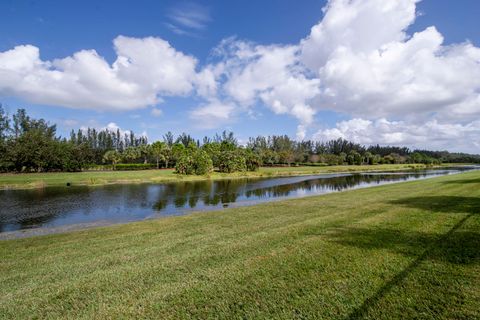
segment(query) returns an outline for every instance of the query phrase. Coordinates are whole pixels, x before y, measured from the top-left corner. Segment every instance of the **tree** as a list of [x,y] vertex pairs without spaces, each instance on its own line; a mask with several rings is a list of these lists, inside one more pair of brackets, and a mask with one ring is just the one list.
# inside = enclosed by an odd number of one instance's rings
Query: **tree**
[[43,119],[36,120],[29,117],[24,109],[19,109],[13,117],[14,121],[14,135],[10,140],[7,147],[8,157],[8,161],[13,168],[17,171],[39,171],[61,170],[61,162],[59,155],[58,147],[61,142],[57,140],[55,136],[56,132],[56,126],[50,124]]
[[193,143],[196,145],[195,139],[191,136],[189,134],[183,133],[177,138],[176,143],[180,143],[184,145],[186,147]]
[[161,161],[165,161],[166,163],[165,154],[165,149],[169,148],[168,147],[168,145],[164,142],[156,141],[151,145],[151,149],[152,153],[156,160],[157,168],[158,169],[160,168],[159,163]]
[[209,156],[212,160],[213,164],[214,167],[218,167],[219,163],[219,156],[221,152],[221,147],[220,143],[216,142],[208,142],[202,146],[202,148]]
[[289,165],[290,166],[293,161],[294,163],[295,157],[295,156],[292,150],[285,150],[278,152],[278,159],[281,163],[285,163]]
[[366,152],[364,155],[364,161],[366,164],[373,165],[373,160],[374,160],[373,156],[370,152]]
[[7,138],[10,130],[9,119],[1,104],[0,105],[0,172],[9,170],[8,169],[8,165],[7,146]]
[[35,171],[39,172],[44,171],[48,171],[52,169],[59,169],[58,152],[56,152],[57,142],[44,132],[38,129],[25,131],[17,138],[10,151],[16,171]]
[[177,158],[175,166],[175,172],[179,174],[190,175],[194,173],[195,169],[194,164],[194,160],[192,155],[188,153],[183,153]]
[[10,128],[10,124],[8,116],[5,111],[1,103],[0,105],[0,143],[4,142],[8,135]]
[[162,152],[163,158],[165,162],[165,168],[168,168],[169,162],[172,156],[172,151],[170,146],[168,145],[166,145]]
[[212,161],[208,155],[204,150],[200,149],[196,149],[189,152],[184,152],[177,161],[175,167],[176,173],[189,175],[190,174],[203,175],[208,173],[213,170],[213,166]]
[[118,151],[114,150],[109,150],[111,151],[108,151],[104,154],[103,159],[104,162],[109,162],[112,164],[113,168],[113,170],[116,170],[116,167],[117,163],[121,161],[121,155]]
[[354,150],[351,150],[348,155],[347,157],[347,161],[349,165],[361,165],[363,161],[363,158],[360,153]]
[[443,162],[457,162],[480,163],[480,155],[472,155],[461,153],[451,153],[447,151],[410,150],[406,147],[386,146],[372,146],[367,148],[356,143],[342,139],[333,140],[325,142],[307,140],[303,141],[294,141],[285,135],[249,138],[246,148],[239,146],[232,132],[225,131],[212,138],[207,137],[203,138],[203,145],[188,134],[184,133],[175,141],[173,134],[169,132],[164,135],[164,142],[157,142],[149,145],[145,136],[137,136],[131,131],[110,130],[106,129],[98,131],[92,128],[71,131],[68,140],[57,136],[55,126],[42,119],[35,119],[29,116],[24,109],[18,109],[12,116],[8,116],[0,103],[0,172],[18,171],[79,171],[87,164],[113,163],[114,167],[122,158],[131,163],[142,159],[145,164],[154,156],[159,169],[163,160],[167,169],[173,161],[178,172],[204,174],[212,171],[212,165],[225,172],[255,170],[263,163],[269,165],[297,162],[323,162],[331,165],[348,164],[407,163],[435,164]]
[[[137,147],[141,157],[143,157],[144,161],[144,164],[147,164],[148,162],[148,157],[152,154],[151,145],[146,144],[142,144]],[[158,164],[157,165],[158,167]]]
[[250,149],[246,149],[243,151],[243,155],[245,159],[245,162],[247,171],[257,171],[261,165],[261,158],[255,153]]
[[28,123],[30,122],[30,118],[27,116],[26,111],[25,109],[18,109],[16,114],[13,115],[13,128],[15,136],[17,139],[20,135],[28,130]]
[[123,158],[128,162],[132,162],[136,160],[140,157],[140,150],[136,147],[128,147],[124,150],[123,154]]
[[199,149],[195,151],[194,156],[194,160],[195,174],[198,175],[204,175],[213,171],[213,164],[212,160],[209,156],[204,150]]
[[246,160],[244,156],[240,152],[236,151],[222,151],[219,156],[219,168],[218,166],[220,172],[229,173],[240,171],[246,171],[247,169]]
[[262,162],[265,163],[269,164],[271,166],[278,162],[278,154],[275,152],[269,149],[264,149],[266,150],[263,150],[261,154],[260,154]]
[[176,163],[180,157],[186,152],[186,148],[183,144],[179,143],[175,143],[171,148],[171,154],[172,158]]
[[173,146],[174,142],[174,136],[172,132],[168,131],[163,137],[164,142],[171,148]]

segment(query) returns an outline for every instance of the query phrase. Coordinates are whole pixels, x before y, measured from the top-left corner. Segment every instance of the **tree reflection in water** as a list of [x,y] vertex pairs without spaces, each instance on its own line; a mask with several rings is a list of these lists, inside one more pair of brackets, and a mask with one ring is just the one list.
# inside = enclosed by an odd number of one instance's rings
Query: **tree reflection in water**
[[319,194],[349,189],[364,185],[380,184],[387,182],[406,181],[413,177],[418,178],[428,177],[429,173],[420,173],[390,174],[347,174],[334,176],[312,177],[298,177],[267,179],[241,179],[176,183],[169,184],[157,195],[158,199],[153,206],[156,211],[161,211],[171,204],[176,208],[189,208],[193,209],[197,207],[218,207],[225,204],[233,203],[247,199],[251,201],[274,198],[315,194]]
[[220,208],[233,203],[244,205],[270,201],[275,199],[320,194],[360,187],[410,180],[461,171],[459,168],[450,170],[430,170],[417,172],[397,173],[342,174],[332,175],[271,178],[257,179],[240,179],[159,184],[114,185],[92,188],[87,187],[49,188],[33,190],[8,190],[0,191],[0,232],[48,226],[55,226],[102,221],[118,222],[139,220],[160,215],[173,215],[180,214],[193,210],[206,210]]

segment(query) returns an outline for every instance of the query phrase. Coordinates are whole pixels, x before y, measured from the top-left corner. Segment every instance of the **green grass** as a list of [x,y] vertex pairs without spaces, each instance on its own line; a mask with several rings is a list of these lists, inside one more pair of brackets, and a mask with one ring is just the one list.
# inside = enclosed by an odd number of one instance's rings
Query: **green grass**
[[480,319],[480,171],[456,175],[260,205],[128,224],[69,233],[0,242],[0,319],[7,319],[96,319],[152,318],[159,319],[206,318],[231,319]]
[[310,174],[325,173],[363,171],[394,170],[398,170],[416,168],[425,168],[425,166],[417,164],[415,165],[386,165],[364,166],[340,166],[318,167],[262,167],[258,172],[250,172],[227,174],[217,173],[213,173],[207,176],[183,176],[174,173],[173,169],[167,170],[113,171],[98,171],[67,173],[39,173],[17,174],[0,174],[0,189],[19,189],[40,188],[48,186],[66,186],[67,182],[73,185],[88,185],[92,186],[110,184],[133,183],[154,183],[178,181],[188,181],[210,179],[218,179],[244,177],[259,177]]

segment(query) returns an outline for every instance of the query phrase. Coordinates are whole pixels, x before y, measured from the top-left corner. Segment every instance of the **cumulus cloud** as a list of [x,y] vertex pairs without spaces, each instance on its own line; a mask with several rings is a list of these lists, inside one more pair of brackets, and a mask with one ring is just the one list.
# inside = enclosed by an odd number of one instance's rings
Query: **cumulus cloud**
[[309,36],[301,42],[301,59],[316,75],[321,81],[321,94],[317,96],[315,106],[321,109],[331,109],[355,116],[370,117],[385,117],[406,118],[414,112],[416,118],[430,115],[433,111],[441,116],[480,113],[480,107],[478,103],[480,91],[480,49],[467,42],[460,44],[445,46],[443,36],[432,26],[411,36],[406,33],[407,28],[414,23],[416,16],[415,11],[417,0],[336,0],[330,1],[325,10],[325,16],[320,23],[313,27]]
[[114,41],[114,49],[117,55],[115,62],[111,65],[94,50],[82,50],[68,57],[51,61],[41,61],[39,48],[30,45],[18,46],[11,50],[0,53],[0,94],[18,96],[34,103],[72,107],[111,110],[129,110],[157,104],[162,101],[161,96],[169,96],[188,95],[194,88],[197,60],[174,49],[165,40],[150,37],[141,39],[119,36]]
[[[429,148],[446,149],[462,151],[480,148],[480,121],[475,121],[464,124],[460,124],[442,123],[436,120],[431,120],[423,124],[419,125],[403,121],[389,121],[383,118],[375,120],[369,120],[358,118],[337,123],[336,127],[327,129],[320,130],[314,134],[314,139],[323,141],[340,138],[349,140],[357,143],[370,145],[378,143],[386,145],[406,145],[415,148]],[[452,141],[456,142],[452,146]]]
[[235,105],[231,103],[221,101],[216,99],[212,99],[205,104],[192,110],[189,115],[192,120],[197,128],[206,129],[211,129],[220,127],[232,121],[232,117],[233,117],[236,110]]
[[[472,116],[480,114],[480,49],[468,42],[458,44],[446,45],[440,32],[433,26],[412,35],[407,33],[407,28],[415,22],[417,0],[330,0],[324,10],[324,18],[312,28],[310,34],[296,45],[283,46],[279,45],[262,46],[232,39],[225,40],[215,51],[224,58],[221,65],[225,79],[222,91],[234,101],[244,106],[251,106],[258,102],[262,103],[278,114],[289,114],[298,119],[297,138],[304,138],[318,110],[330,110],[372,121],[385,118],[394,119],[408,126],[420,127],[425,121],[436,128],[445,129],[447,134],[441,134],[441,130],[431,130],[430,134],[441,135],[443,140],[450,136],[452,141],[458,138],[451,129],[470,128],[469,122]],[[378,136],[370,135],[365,143],[407,141],[404,137],[408,131],[403,133],[395,132]],[[332,133],[337,132],[339,128],[332,128]],[[356,124],[357,119],[348,125]]]
[[[321,110],[329,110],[348,115],[354,119],[317,132],[315,138],[346,137],[365,143],[416,143],[427,137],[439,145],[465,138],[473,138],[478,124],[471,119],[480,115],[480,49],[469,42],[445,45],[443,35],[433,26],[413,34],[406,32],[417,18],[416,6],[419,0],[330,0],[324,10],[324,15],[305,38],[291,45],[262,45],[231,38],[225,39],[214,50],[209,64],[199,67],[197,59],[178,51],[163,39],[118,37],[113,41],[117,58],[111,65],[93,50],[84,50],[62,59],[47,61],[41,60],[38,48],[30,45],[20,46],[8,51],[0,52],[0,95],[18,96],[35,103],[101,110],[129,110],[158,104],[166,96],[195,96],[200,106],[190,111],[190,117],[203,128],[214,128],[230,122],[240,113],[253,114],[258,105],[267,106],[273,113],[290,115],[298,120],[297,139],[304,139],[315,124],[315,116]],[[180,30],[204,30],[210,18],[208,10],[199,6],[182,9],[175,7],[169,14],[170,23]]]
[[[88,122],[88,126],[85,125],[80,127],[80,131],[81,130],[85,132],[90,128],[96,128],[96,130],[101,131],[107,130],[111,132],[116,133],[118,129],[121,136],[122,137],[129,136],[133,131],[129,130],[125,130],[121,128],[118,124],[114,122],[110,122],[106,125],[101,125],[95,120],[91,120],[89,121]],[[144,130],[142,133],[138,134],[139,133],[134,133],[137,137],[142,136],[148,138],[147,132]]]
[[297,136],[305,137],[305,126],[311,123],[315,112],[308,102],[319,93],[319,80],[308,78],[305,74],[306,70],[298,63],[298,46],[262,46],[236,40],[231,38],[224,41],[216,50],[217,54],[221,56],[223,60],[217,67],[226,79],[223,85],[223,92],[231,99],[247,109],[259,102],[264,104],[277,114],[289,114],[297,118],[300,124]]

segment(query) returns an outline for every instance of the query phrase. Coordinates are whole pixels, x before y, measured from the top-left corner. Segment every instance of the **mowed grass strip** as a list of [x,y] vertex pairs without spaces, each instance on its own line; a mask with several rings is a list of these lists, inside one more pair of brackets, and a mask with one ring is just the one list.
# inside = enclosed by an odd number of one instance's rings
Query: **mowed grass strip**
[[450,176],[306,198],[149,221],[69,233],[0,242],[0,319],[46,318],[51,319],[110,319],[133,318],[178,319],[201,318],[236,319],[266,318],[285,319],[299,318],[310,319],[480,319],[480,175],[479,171]]
[[215,179],[246,178],[284,176],[343,172],[374,171],[415,169],[423,169],[427,167],[422,164],[387,164],[385,165],[337,166],[314,166],[292,167],[262,167],[258,171],[254,172],[220,173],[216,172],[205,176],[187,176],[175,174],[173,169],[151,170],[123,171],[93,171],[79,172],[29,173],[13,174],[15,173],[0,174],[0,189],[24,189],[41,188],[52,186],[80,185],[95,186],[109,184],[142,183],[158,183]]

